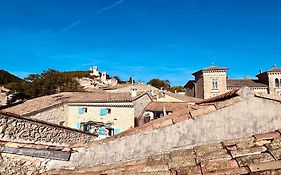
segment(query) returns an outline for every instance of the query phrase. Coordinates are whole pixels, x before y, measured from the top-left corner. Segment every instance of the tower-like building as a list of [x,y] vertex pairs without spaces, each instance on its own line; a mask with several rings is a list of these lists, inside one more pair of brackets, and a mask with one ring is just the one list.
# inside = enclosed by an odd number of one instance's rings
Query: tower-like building
[[192,74],[195,76],[195,80],[191,80],[187,82],[185,86],[186,94],[188,96],[190,96],[205,99],[213,97],[231,90],[239,88],[246,86],[258,93],[265,93],[270,94],[281,95],[281,69],[276,67],[275,64],[273,68],[265,72],[260,71],[260,73],[256,77],[259,79],[251,79],[247,78],[239,79],[229,79],[227,76],[227,72],[228,68],[223,67],[211,66],[207,68],[198,71]]

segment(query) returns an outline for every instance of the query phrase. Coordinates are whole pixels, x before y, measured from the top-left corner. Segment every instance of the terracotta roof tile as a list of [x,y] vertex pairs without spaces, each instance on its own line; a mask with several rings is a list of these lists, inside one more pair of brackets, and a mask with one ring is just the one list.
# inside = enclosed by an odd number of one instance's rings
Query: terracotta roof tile
[[[121,162],[111,165],[104,165],[93,167],[87,170],[87,174],[101,174],[106,172],[119,175],[138,174],[183,174],[212,174],[216,175],[223,174],[268,174],[281,174],[281,162],[280,158],[281,152],[280,144],[281,146],[281,137],[277,132],[273,132],[254,136],[225,141],[221,143],[216,143],[197,146],[192,149],[179,149],[173,150],[164,154],[150,156],[141,160],[135,160],[127,162]],[[66,171],[65,174],[82,174],[80,169],[79,171]],[[57,171],[57,174],[64,174],[64,171]],[[257,147],[256,143],[265,143]],[[234,150],[227,150],[233,146]],[[269,148],[265,145],[272,145]],[[265,142],[260,142],[264,140]]]
[[238,88],[246,86],[249,87],[265,87],[265,88],[269,86],[265,84],[256,79],[227,79],[226,81],[228,89],[229,87],[234,88]]
[[240,89],[235,89],[233,90],[232,90],[217,96],[204,100],[200,103],[197,104],[199,104],[213,102],[221,101],[235,97],[239,95],[238,93]]
[[198,103],[202,101],[202,99],[192,97],[180,94],[177,94],[169,91],[165,91],[166,96],[167,95],[175,98],[188,103]]
[[0,153],[13,154],[43,158],[48,159],[61,160],[65,161],[69,160],[71,152],[71,149],[66,147],[60,146],[51,146],[38,144],[30,143],[23,143],[15,142],[1,141],[0,139]]
[[198,71],[192,74],[193,75],[195,76],[200,73],[207,71],[223,70],[226,71],[228,70],[228,68],[215,66],[212,66],[205,68]]
[[169,111],[174,112],[181,109],[189,107],[190,105],[186,104],[188,103],[182,102],[162,102],[152,101],[154,102],[150,102],[146,107],[145,110],[148,111],[163,111],[164,107],[166,111]]
[[57,94],[46,96],[35,98],[24,102],[15,106],[4,109],[1,111],[8,112],[20,115],[27,115],[34,112],[39,112],[39,111],[48,109],[52,107],[66,103],[73,102],[73,103],[78,102],[128,102],[132,101],[140,96],[144,94],[140,94],[139,96],[135,97],[131,97],[131,93],[106,93],[105,91],[101,90],[97,90],[94,92],[64,92]]

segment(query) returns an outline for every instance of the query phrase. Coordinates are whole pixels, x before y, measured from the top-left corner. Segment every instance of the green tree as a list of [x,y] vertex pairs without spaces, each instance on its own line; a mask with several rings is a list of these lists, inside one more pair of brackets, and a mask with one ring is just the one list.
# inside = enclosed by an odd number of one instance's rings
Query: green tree
[[161,80],[158,78],[153,78],[155,79],[151,79],[151,80],[147,82],[147,84],[151,84],[150,85],[155,87],[159,89],[164,88],[162,89],[166,89],[170,88],[170,81],[168,80]]
[[185,92],[185,90],[183,86],[173,86],[167,89],[171,92]]
[[46,95],[50,95],[59,92],[64,92],[69,91],[67,92],[76,91],[82,91],[82,89],[79,84],[74,77],[81,74],[79,72],[74,74],[72,73],[59,72],[59,71],[51,69],[49,69],[40,74],[30,74],[27,78],[26,76],[25,81],[20,82],[16,83],[11,83],[7,85],[7,88],[26,95],[30,98],[33,98]]

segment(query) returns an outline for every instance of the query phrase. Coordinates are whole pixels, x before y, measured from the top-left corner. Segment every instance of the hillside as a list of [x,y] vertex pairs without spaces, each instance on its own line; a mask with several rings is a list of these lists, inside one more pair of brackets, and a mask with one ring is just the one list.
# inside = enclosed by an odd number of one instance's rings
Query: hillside
[[13,82],[19,82],[23,80],[18,77],[2,69],[0,71],[0,85],[2,85]]

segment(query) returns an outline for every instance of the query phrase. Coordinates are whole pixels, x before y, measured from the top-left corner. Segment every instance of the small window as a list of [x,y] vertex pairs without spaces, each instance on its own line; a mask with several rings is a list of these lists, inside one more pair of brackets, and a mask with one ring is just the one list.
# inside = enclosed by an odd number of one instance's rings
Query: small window
[[107,108],[107,113],[110,114],[111,114],[111,109],[109,108]]
[[78,114],[88,113],[87,112],[87,108],[83,107],[79,107],[78,110]]
[[218,89],[218,79],[217,78],[213,78],[211,79],[212,85],[212,89]]
[[280,80],[276,78],[275,81],[275,87],[280,87],[280,86],[279,82],[280,83],[279,81]]

